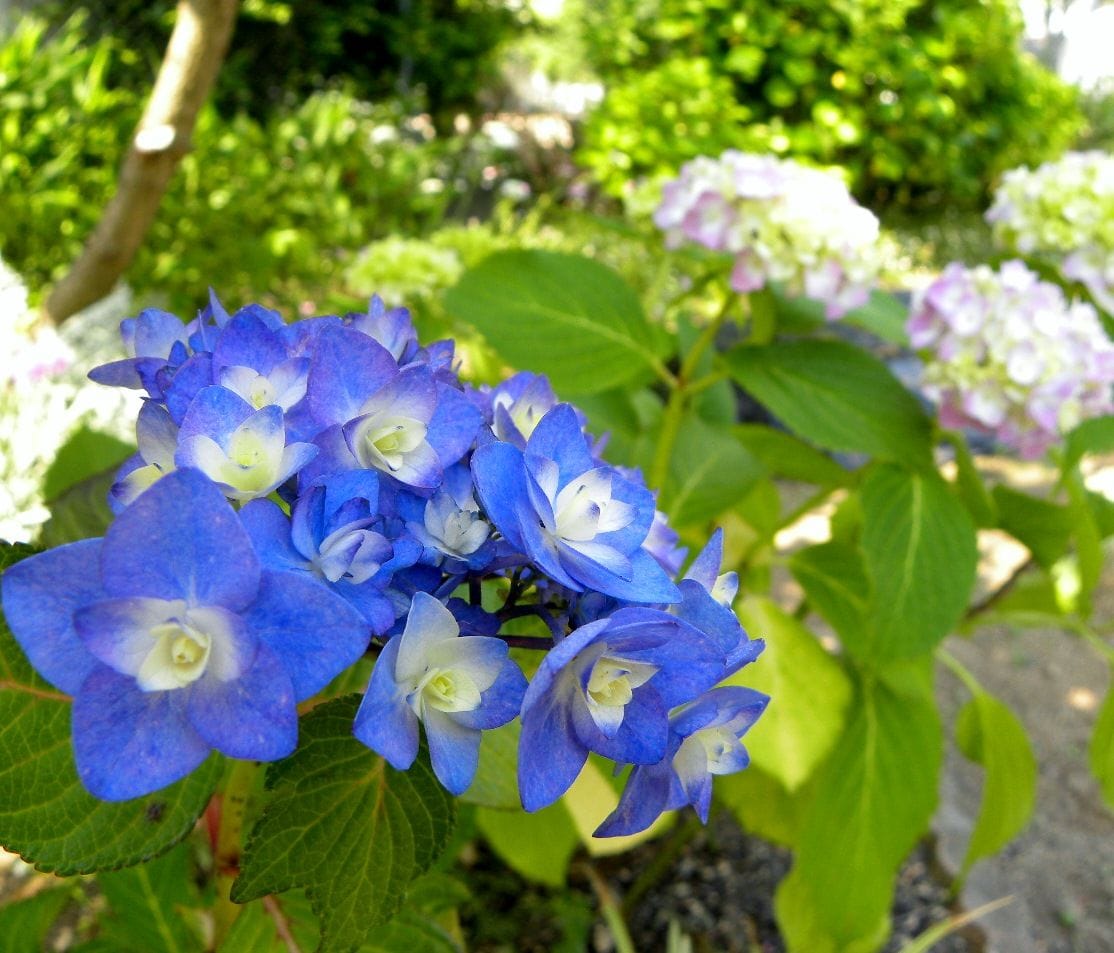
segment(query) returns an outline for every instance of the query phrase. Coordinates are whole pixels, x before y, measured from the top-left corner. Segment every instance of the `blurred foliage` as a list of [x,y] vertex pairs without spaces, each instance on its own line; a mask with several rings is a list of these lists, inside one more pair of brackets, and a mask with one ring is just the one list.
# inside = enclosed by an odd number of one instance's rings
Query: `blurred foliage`
[[1077,144],[1079,150],[1102,150],[1114,153],[1114,82],[1109,82],[1100,87],[1089,91],[1083,95],[1081,103],[1086,122],[1086,127]]
[[[226,63],[221,71],[214,97],[220,112],[227,117],[245,109],[259,120],[277,106],[288,105],[324,88],[339,85],[351,88],[359,98],[376,101],[400,95],[420,101],[443,129],[457,112],[476,113],[481,92],[492,87],[498,76],[497,54],[504,41],[530,20],[526,12],[498,0],[409,0],[386,4],[352,0],[244,0]],[[143,88],[158,69],[173,22],[175,0],[102,0],[94,5],[85,0],[48,0],[39,10],[57,24],[79,11],[88,10],[90,28],[94,37],[111,37],[136,54],[129,61],[117,63],[114,81]]]
[[[498,186],[498,177],[480,175],[483,169],[499,170],[509,156],[484,135],[438,137],[427,117],[410,115],[400,103],[368,104],[341,90],[313,94],[294,109],[276,110],[262,123],[241,112],[227,119],[209,106],[199,117],[192,150],[183,160],[148,238],[126,278],[138,294],[156,290],[171,306],[188,311],[197,303],[198,290],[216,281],[230,301],[274,295],[292,298],[316,294],[332,281],[343,255],[387,234],[427,232],[449,214],[467,214]],[[73,261],[113,191],[123,152],[142,109],[143,94],[109,86],[112,63],[133,58],[107,36],[86,43],[85,18],[78,16],[50,36],[41,21],[27,17],[0,50],[0,205],[7,210],[0,224],[0,253],[37,293]]]
[[835,3],[808,0],[772,5],[752,0],[579,0],[588,57],[610,88],[602,106],[588,118],[580,156],[608,192],[619,196],[632,178],[672,175],[687,159],[732,147],[762,151],[847,167],[856,196],[872,205],[919,205],[939,201],[979,204],[1001,171],[1054,156],[1070,143],[1082,124],[1075,93],[1021,50],[1021,20],[1012,0],[841,0]]

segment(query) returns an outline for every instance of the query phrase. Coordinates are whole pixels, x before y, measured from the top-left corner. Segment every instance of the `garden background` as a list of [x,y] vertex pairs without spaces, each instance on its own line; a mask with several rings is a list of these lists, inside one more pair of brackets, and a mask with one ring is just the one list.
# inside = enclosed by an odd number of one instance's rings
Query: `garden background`
[[[0,539],[48,548],[102,533],[112,517],[104,501],[117,466],[134,451],[136,398],[85,381],[90,366],[119,358],[118,321],[151,306],[192,318],[215,290],[230,310],[257,301],[290,317],[366,311],[371,294],[410,309],[423,342],[452,336],[467,381],[494,386],[514,370],[542,371],[583,410],[612,462],[642,469],[693,554],[718,524],[726,528],[726,568],[740,572],[740,617],[770,648],[742,682],[770,693],[774,705],[746,738],[753,767],[720,781],[708,831],[683,814],[618,847],[593,836],[598,800],[619,797],[598,765],[555,807],[534,816],[511,810],[497,783],[459,807],[452,844],[363,950],[851,950],[900,949],[935,926],[1009,896],[1012,901],[927,949],[1098,952],[1114,949],[1114,705],[1107,700],[1113,619],[1108,537],[1114,529],[1111,418],[1078,428],[1054,455],[1027,462],[977,429],[929,430],[918,361],[903,326],[911,301],[952,262],[997,264],[1019,254],[1112,320],[1110,305],[1038,249],[1011,247],[984,217],[1007,172],[1077,152],[1114,150],[1114,81],[1081,64],[1078,37],[1111,29],[1108,5],[1033,3],[1025,14],[1011,0],[762,4],[748,0],[569,0],[554,7],[493,0],[406,0],[397,4],[247,0],[236,6],[232,39],[150,225],[104,297],[76,264],[110,203],[181,9],[222,4],[46,0],[0,6]],[[714,252],[669,248],[651,214],[686,161],[732,149],[838,170],[855,198],[880,218],[877,292],[837,324],[781,286],[742,304]],[[145,867],[58,879],[67,861],[2,858],[0,950],[187,950],[212,948],[212,852],[198,833]],[[278,919],[245,918],[224,949],[314,949],[321,910],[296,896]],[[908,535],[931,538],[902,569],[882,523],[903,520],[910,494],[932,510]],[[575,348],[545,315],[558,290],[597,322]],[[608,354],[602,326],[644,343],[645,368]],[[0,769],[0,816],[16,817],[20,775]],[[0,696],[14,710],[22,701],[10,659]],[[901,646],[891,652],[855,639],[864,626]],[[809,382],[845,377],[858,383],[834,394]],[[880,758],[862,742],[881,726]],[[849,844],[866,856],[842,869]]]

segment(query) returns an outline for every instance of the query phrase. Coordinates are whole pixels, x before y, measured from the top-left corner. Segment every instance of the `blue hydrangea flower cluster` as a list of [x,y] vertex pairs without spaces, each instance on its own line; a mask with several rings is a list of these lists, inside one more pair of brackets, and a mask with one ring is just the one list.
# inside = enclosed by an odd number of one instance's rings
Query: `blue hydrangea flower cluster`
[[109,801],[139,797],[186,775],[214,750],[230,757],[268,761],[288,756],[297,745],[298,706],[367,654],[377,659],[352,731],[398,770],[414,764],[424,729],[434,773],[450,792],[463,793],[476,774],[482,733],[522,716],[518,782],[524,807],[533,812],[566,792],[592,752],[633,768],[624,795],[599,832],[616,836],[644,829],[664,810],[691,805],[706,819],[713,776],[742,769],[749,761],[740,740],[769,700],[751,689],[715,686],[759,655],[764,644],[747,636],[731,609],[738,579],[719,573],[723,544],[719,532],[679,579],[684,554],[640,474],[607,465],[575,408],[558,402],[546,379],[525,372],[494,388],[475,388],[458,380],[451,340],[420,347],[408,313],[374,298],[367,313],[283,321],[277,312],[252,304],[230,315],[213,295],[207,307],[188,325],[166,311],[146,310],[121,325],[130,358],[94,369],[92,379],[145,393],[137,424],[138,453],[122,467],[109,498],[117,517],[105,536],[56,548],[18,563],[2,576],[3,607],[12,631],[38,672],[73,699],[73,743],[79,777],[93,794]]

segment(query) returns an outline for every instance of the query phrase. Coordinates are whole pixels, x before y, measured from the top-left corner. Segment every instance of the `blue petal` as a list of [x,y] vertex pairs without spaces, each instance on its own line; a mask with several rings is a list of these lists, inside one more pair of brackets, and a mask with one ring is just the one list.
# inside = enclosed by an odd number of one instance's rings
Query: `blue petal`
[[551,804],[567,791],[581,771],[588,755],[588,750],[574,734],[567,705],[567,698],[557,697],[557,693],[550,692],[534,699],[532,704],[524,703],[518,755],[518,783],[523,807],[528,811],[536,811]]
[[583,426],[572,406],[563,402],[545,414],[528,440],[526,447],[527,453],[555,461],[559,467],[559,489],[563,487],[576,477],[599,466],[592,456],[583,432]]
[[253,600],[259,587],[259,563],[245,529],[219,489],[200,472],[187,469],[168,474],[139,496],[116,520],[106,533],[101,559],[105,590],[112,596],[147,596],[169,599],[185,599],[194,605],[218,605],[239,611]]
[[606,569],[598,563],[566,546],[561,546],[560,553],[562,567],[585,588],[589,588],[621,600],[649,604],[666,604],[679,601],[682,595],[659,564],[645,550],[639,549],[629,555],[632,577],[629,581]]
[[84,646],[72,624],[75,611],[106,597],[99,570],[102,539],[91,539],[68,544],[23,560],[7,569],[0,580],[4,613],[9,627],[35,669],[57,688],[69,694],[75,694],[98,663]]
[[[237,427],[256,414],[256,410],[246,401],[231,390],[215,385],[203,388],[193,400],[183,420],[179,433],[179,444],[184,443],[188,438],[198,435],[210,436],[226,450],[226,439]],[[281,409],[264,407],[264,411],[277,411],[277,423],[281,427],[282,419]]]
[[264,567],[275,570],[296,570],[309,571],[309,560],[294,548],[291,542],[291,521],[277,504],[269,500],[258,499],[249,502],[240,509],[239,516]]
[[212,677],[199,679],[189,689],[188,716],[191,724],[207,743],[230,758],[269,761],[290,755],[296,747],[298,734],[297,710],[290,678],[273,652],[264,645],[259,645],[251,666],[236,679],[224,682]]
[[154,308],[143,309],[135,319],[134,332],[134,352],[137,357],[152,357],[167,358],[176,342],[186,342],[186,327],[175,314]]
[[328,327],[320,334],[311,362],[307,383],[307,397],[312,414],[322,426],[343,423],[359,415],[366,400],[398,375],[398,366],[389,352],[374,340],[358,331],[341,327]]
[[673,774],[668,760],[664,759],[659,764],[635,767],[632,771],[616,808],[601,824],[593,834],[597,837],[609,837],[630,835],[646,830],[667,807]]
[[398,637],[390,639],[376,662],[367,691],[356,715],[353,731],[356,738],[386,759],[396,769],[405,770],[412,765],[417,756],[419,745],[419,721],[408,705],[394,678],[394,668],[400,641]]
[[194,398],[205,388],[214,384],[210,355],[202,353],[192,356],[175,372],[174,378],[165,394],[165,401],[168,413],[174,422],[181,423],[184,419]]
[[427,440],[437,453],[443,467],[448,467],[460,460],[473,445],[478,431],[483,422],[481,413],[458,391],[444,384],[438,384],[437,391],[439,399],[437,407],[428,425]]
[[698,582],[706,591],[710,593],[716,581],[723,558],[723,528],[717,528],[706,545],[697,556],[687,571],[684,578]]
[[457,722],[451,715],[434,709],[426,709],[424,720],[432,765],[436,775],[446,789],[454,795],[461,795],[472,782],[477,768],[481,732]]
[[90,675],[75,698],[72,713],[74,751],[78,775],[85,786],[95,796],[107,801],[121,801],[148,794],[186,776],[202,763],[211,749],[190,724],[185,714],[186,695],[182,692],[142,692],[132,679],[100,666]]
[[258,598],[244,614],[249,629],[275,652],[290,675],[297,701],[305,699],[322,688],[342,671],[360,658],[368,645],[370,633],[366,622],[355,609],[328,588],[311,577],[299,573],[263,571]]
[[523,552],[524,542],[520,526],[520,514],[526,519],[534,514],[527,495],[527,476],[522,452],[508,443],[492,443],[477,449],[472,457],[472,472],[480,502],[489,518],[509,542]]
[[479,729],[491,729],[502,726],[515,718],[520,712],[528,682],[514,659],[506,658],[494,683],[483,693],[480,707],[470,712],[461,712],[454,715],[457,721],[469,727]]
[[224,329],[213,351],[214,374],[227,366],[246,366],[265,374],[287,359],[288,355],[286,348],[278,336],[261,318],[244,310],[237,313]]
[[654,688],[652,681],[634,690],[632,700],[625,706],[623,720],[613,738],[608,738],[595,723],[587,709],[586,703],[576,704],[571,707],[575,730],[580,742],[590,749],[619,763],[648,764],[656,763],[664,757],[669,739],[667,708]]

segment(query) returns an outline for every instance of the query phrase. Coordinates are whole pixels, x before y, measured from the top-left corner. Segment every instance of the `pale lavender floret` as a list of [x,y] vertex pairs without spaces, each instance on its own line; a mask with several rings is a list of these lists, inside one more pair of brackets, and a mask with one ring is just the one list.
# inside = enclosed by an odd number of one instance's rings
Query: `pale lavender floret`
[[346,325],[367,335],[383,346],[401,366],[409,362],[419,348],[417,335],[412,322],[409,310],[403,307],[388,309],[379,294],[374,294],[369,303],[368,311],[363,314],[349,314],[345,320]]
[[203,388],[193,400],[179,431],[175,462],[178,467],[193,467],[200,470],[221,487],[229,499],[248,500],[267,496],[299,471],[317,455],[318,449],[307,442],[287,445],[282,409],[272,404],[257,410],[233,392],[217,385]]
[[138,453],[125,462],[117,474],[116,480],[109,492],[109,506],[117,513],[133,501],[136,497],[160,478],[176,469],[175,456],[177,450],[179,429],[163,406],[153,401],[145,401],[139,412],[136,427]]
[[866,303],[880,267],[874,246],[878,235],[878,219],[856,203],[838,177],[790,161],[729,150],[715,160],[701,156],[683,166],[678,178],[666,184],[653,220],[665,233],[667,247],[676,248],[689,241],[736,257],[729,281],[734,291],[745,293],[757,291],[778,282],[790,296],[805,296],[824,303],[826,317],[831,321]]
[[1086,304],[1068,302],[1058,286],[1043,281],[1020,261],[1006,261],[997,272],[984,265],[970,270],[957,263],[950,264],[935,283],[916,295],[907,326],[912,345],[928,354],[923,383],[925,394],[938,403],[941,422],[949,428],[976,427],[1029,458],[1039,457],[1082,420],[1114,410],[1110,389],[1114,381],[1114,346],[1107,340],[1093,308]]
[[389,640],[377,661],[364,699],[358,711],[353,728],[354,735],[401,771],[410,767],[419,754],[419,722],[425,726],[433,769],[441,783],[453,794],[461,794],[470,786],[476,771],[482,730],[499,727],[517,716],[527,682],[517,665],[509,657],[506,643],[494,637],[462,636],[455,617],[440,601],[420,591],[414,597],[404,632]]

